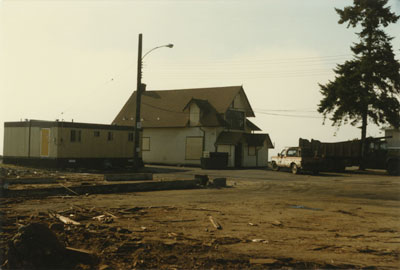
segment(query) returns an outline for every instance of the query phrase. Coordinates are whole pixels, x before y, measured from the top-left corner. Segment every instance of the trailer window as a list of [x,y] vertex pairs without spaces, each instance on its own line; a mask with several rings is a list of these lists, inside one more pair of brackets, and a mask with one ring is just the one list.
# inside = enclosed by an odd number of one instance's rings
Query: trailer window
[[108,132],[107,140],[110,141],[114,140],[113,139],[113,133],[112,132]]
[[71,142],[75,142],[76,140],[76,130],[71,130],[70,133],[70,140]]
[[70,141],[73,142],[77,142],[75,141],[80,142],[81,140],[81,130],[71,130],[70,133]]

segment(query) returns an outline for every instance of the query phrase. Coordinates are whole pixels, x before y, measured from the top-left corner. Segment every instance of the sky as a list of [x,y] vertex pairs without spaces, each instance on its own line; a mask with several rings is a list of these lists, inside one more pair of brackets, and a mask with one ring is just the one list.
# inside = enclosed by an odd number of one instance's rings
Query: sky
[[[316,111],[321,98],[319,84],[325,84],[334,78],[333,68],[351,57],[350,45],[357,41],[356,30],[337,23],[339,18],[334,9],[352,5],[351,0],[229,0],[221,1],[204,0],[200,1],[188,0],[139,1],[133,0],[72,0],[68,1],[2,0],[0,7],[0,155],[3,151],[4,122],[29,119],[52,120],[110,124],[136,87],[138,33],[143,33],[143,53],[157,46],[174,43],[173,49],[161,48],[150,53],[144,60],[143,82],[147,84],[147,90],[163,90],[242,85],[257,117],[249,119],[269,135],[276,148],[269,152],[273,155],[284,147],[297,145],[299,138],[316,139],[328,142],[348,140],[360,137],[360,128],[349,125],[334,127]],[[385,29],[394,39],[392,43],[398,59],[400,58],[400,22]],[[367,132],[367,136],[383,136],[381,128],[370,123]],[[389,4],[396,13],[400,15],[400,0],[389,0]]]

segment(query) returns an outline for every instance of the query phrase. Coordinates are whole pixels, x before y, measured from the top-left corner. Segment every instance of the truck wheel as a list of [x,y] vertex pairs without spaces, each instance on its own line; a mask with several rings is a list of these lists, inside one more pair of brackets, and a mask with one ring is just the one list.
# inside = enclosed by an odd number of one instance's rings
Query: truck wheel
[[398,160],[390,160],[388,163],[387,167],[387,171],[389,175],[394,175],[392,176],[400,175],[400,165]]
[[294,174],[298,174],[299,173],[299,169],[297,165],[293,163],[291,166],[291,172]]
[[277,171],[279,171],[280,168],[279,167],[276,163],[277,162],[272,162],[271,166],[272,168],[272,170]]

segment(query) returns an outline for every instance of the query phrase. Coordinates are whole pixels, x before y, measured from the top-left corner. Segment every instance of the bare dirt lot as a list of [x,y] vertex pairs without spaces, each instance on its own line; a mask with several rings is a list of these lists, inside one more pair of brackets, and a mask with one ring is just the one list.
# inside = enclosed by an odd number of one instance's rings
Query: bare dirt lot
[[[148,170],[154,171],[154,181],[193,179],[194,174],[207,174],[210,178],[227,177],[227,188],[207,188],[98,195],[62,196],[52,196],[45,198],[1,198],[1,263],[7,269],[7,249],[20,226],[35,223],[43,223],[51,229],[65,246],[91,251],[97,258],[95,262],[82,262],[72,267],[76,269],[233,269],[249,268],[254,269],[400,269],[400,178],[376,171],[321,174],[317,176],[307,175],[295,175],[285,172],[275,172],[267,170],[202,170],[198,168],[147,166]],[[27,173],[44,177],[50,175],[57,178],[88,183],[99,181],[98,174],[73,172],[65,173],[29,169]],[[63,215],[81,224],[69,225],[60,222],[53,214]],[[219,224],[222,228],[216,229],[210,219]]]

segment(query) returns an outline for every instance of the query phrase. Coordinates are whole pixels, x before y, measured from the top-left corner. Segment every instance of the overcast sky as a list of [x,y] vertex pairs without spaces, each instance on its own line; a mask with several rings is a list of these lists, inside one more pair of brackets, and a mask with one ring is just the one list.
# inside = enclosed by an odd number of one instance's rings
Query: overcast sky
[[[334,78],[333,67],[351,57],[350,44],[357,41],[355,31],[337,23],[339,18],[334,9],[353,4],[351,0],[319,0],[185,1],[181,0],[147,1],[122,0],[118,1],[74,0],[66,1],[2,0],[0,12],[0,141],[3,142],[4,122],[25,119],[56,120],[110,124],[136,87],[137,46],[139,33],[143,33],[143,52],[147,51],[156,46],[173,43],[174,49],[162,48],[151,53],[145,59],[143,80],[149,90],[179,89],[203,87],[242,85],[256,114],[251,120],[270,136],[276,147],[271,154],[286,146],[297,145],[299,138],[318,139],[322,141],[335,141],[352,139],[360,137],[360,129],[351,126],[333,127],[328,120],[324,126],[322,116],[315,111],[321,98],[318,83],[323,84]],[[400,23],[387,28],[387,32],[394,37],[393,44],[398,60],[400,56]],[[382,136],[381,129],[370,124],[367,134],[371,136]],[[392,0],[388,2],[396,13],[400,15],[400,0]],[[3,143],[0,143],[0,155],[3,151]]]

